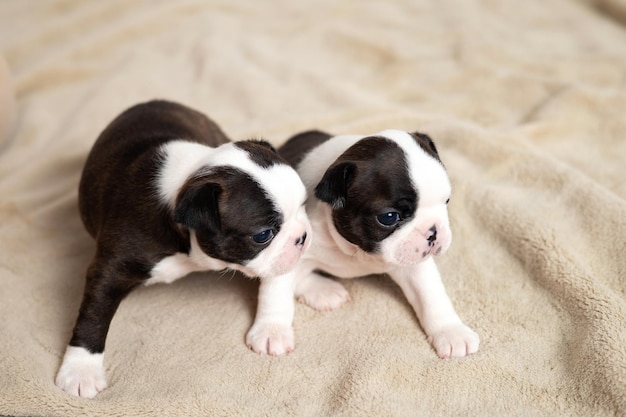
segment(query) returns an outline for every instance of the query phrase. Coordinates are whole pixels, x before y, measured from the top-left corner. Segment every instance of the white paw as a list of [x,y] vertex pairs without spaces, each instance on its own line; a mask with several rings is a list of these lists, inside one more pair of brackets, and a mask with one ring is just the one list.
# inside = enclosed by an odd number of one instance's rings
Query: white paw
[[98,393],[107,388],[107,384],[103,364],[103,354],[93,354],[84,348],[80,347],[68,346],[61,366],[55,380],[55,384],[67,393],[76,396],[86,398],[94,398]]
[[334,280],[327,278],[314,276],[298,294],[298,301],[307,305],[319,311],[326,311],[336,309],[340,307],[350,299],[349,294],[342,284]]
[[479,345],[479,336],[466,325],[460,323],[447,326],[429,336],[428,340],[435,350],[438,356],[443,359],[453,357],[457,358],[466,356],[477,352]]
[[290,325],[286,325],[271,323],[257,323],[256,321],[247,334],[246,339],[247,346],[255,352],[262,354],[266,354],[274,356],[290,353],[294,348],[294,336],[293,329]]

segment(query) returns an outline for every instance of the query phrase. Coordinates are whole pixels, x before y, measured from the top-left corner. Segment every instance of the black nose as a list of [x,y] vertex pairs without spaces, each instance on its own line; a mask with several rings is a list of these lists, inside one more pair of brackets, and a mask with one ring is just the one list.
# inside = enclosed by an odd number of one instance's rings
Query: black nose
[[436,241],[437,235],[437,231],[435,226],[432,226],[429,230],[430,234],[428,238],[427,239],[430,245]]
[[296,243],[297,246],[300,246],[304,244],[306,240],[307,236],[307,235],[306,231],[302,236],[297,239],[295,243]]

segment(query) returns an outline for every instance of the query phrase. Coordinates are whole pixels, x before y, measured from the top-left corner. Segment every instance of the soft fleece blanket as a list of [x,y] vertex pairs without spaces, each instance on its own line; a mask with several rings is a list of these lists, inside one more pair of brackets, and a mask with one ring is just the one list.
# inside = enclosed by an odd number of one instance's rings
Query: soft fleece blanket
[[[173,2],[3,0],[0,4],[0,45],[6,65],[0,65],[1,135],[0,166],[0,414],[43,416],[411,416],[415,415],[488,416],[626,416],[626,2],[618,0],[552,0],[312,1],[184,0]],[[73,398],[60,391],[53,382],[78,311],[86,268],[94,252],[94,243],[82,227],[77,210],[77,184],[88,150],[105,125],[128,106],[154,98],[172,99],[206,112],[234,139],[263,137],[278,145],[295,132],[317,127],[334,133],[373,133],[390,127],[423,131],[434,137],[453,184],[450,214],[454,237],[450,251],[437,262],[459,316],[482,336],[479,353],[459,360],[441,360],[433,352],[402,292],[384,275],[345,282],[353,300],[338,311],[320,313],[298,304],[295,316],[296,350],[286,357],[258,356],[247,349],[243,340],[255,314],[257,283],[238,274],[198,273],[170,285],[140,288],[123,302],[111,325],[105,358],[109,388],[92,400]]]

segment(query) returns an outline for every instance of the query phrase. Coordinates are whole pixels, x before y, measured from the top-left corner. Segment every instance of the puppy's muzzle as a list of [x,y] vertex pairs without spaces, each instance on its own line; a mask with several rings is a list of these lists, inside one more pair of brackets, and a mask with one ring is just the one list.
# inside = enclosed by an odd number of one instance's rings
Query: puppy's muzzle
[[307,232],[303,232],[305,233],[297,239],[296,238],[295,245],[299,247],[305,246],[304,245],[307,238]]

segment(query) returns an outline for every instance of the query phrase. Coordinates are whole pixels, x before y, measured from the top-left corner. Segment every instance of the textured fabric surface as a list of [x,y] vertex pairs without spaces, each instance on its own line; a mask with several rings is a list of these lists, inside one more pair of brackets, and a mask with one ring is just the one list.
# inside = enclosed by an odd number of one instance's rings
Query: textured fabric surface
[[[623,1],[410,0],[389,2],[345,0],[251,2],[246,0],[153,2],[99,1],[0,1],[0,47],[11,73],[1,72],[0,167],[0,414],[41,416],[106,415],[262,416],[555,415],[605,416],[626,415],[626,5]],[[235,140],[262,136],[277,145],[298,131],[317,127],[334,133],[373,133],[388,128],[424,131],[435,139],[454,186],[450,209],[453,245],[437,264],[459,316],[482,337],[480,352],[462,360],[440,360],[434,353],[401,291],[384,275],[344,282],[353,300],[338,311],[320,313],[297,304],[295,318],[296,351],[285,357],[256,356],[243,342],[255,314],[257,282],[236,274],[198,273],[169,285],[140,288],[123,301],[109,331],[105,360],[109,388],[90,401],[67,396],[53,384],[78,311],[86,269],[96,246],[81,225],[77,209],[77,187],[81,168],[94,139],[110,120],[130,105],[153,98],[176,100],[207,113]],[[11,125],[11,92],[15,92],[16,120]]]

